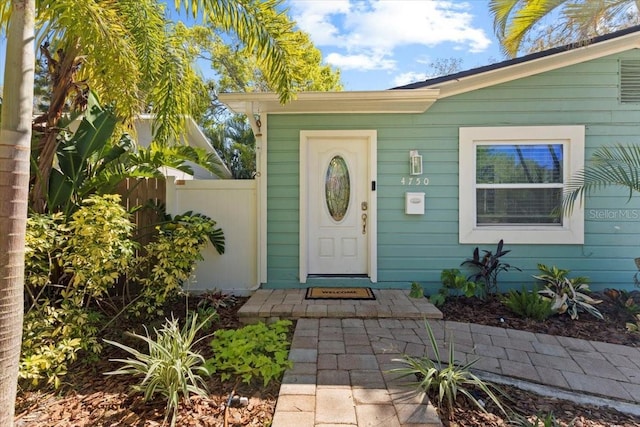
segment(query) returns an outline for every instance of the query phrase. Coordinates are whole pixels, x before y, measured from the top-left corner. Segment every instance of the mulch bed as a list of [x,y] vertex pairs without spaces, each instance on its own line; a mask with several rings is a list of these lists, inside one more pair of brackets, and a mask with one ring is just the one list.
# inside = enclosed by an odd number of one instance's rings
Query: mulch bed
[[[611,291],[595,292],[590,296],[603,301],[595,306],[603,315],[604,321],[596,318],[586,313],[580,313],[578,320],[573,320],[567,315],[555,315],[542,322],[519,317],[508,309],[498,298],[481,299],[476,297],[449,297],[440,309],[445,319],[528,331],[538,333],[571,337],[631,346],[640,346],[640,333],[628,331],[625,326],[627,322],[634,322],[633,314],[622,306],[623,301],[617,292]],[[630,294],[640,308],[640,292],[634,291]]]

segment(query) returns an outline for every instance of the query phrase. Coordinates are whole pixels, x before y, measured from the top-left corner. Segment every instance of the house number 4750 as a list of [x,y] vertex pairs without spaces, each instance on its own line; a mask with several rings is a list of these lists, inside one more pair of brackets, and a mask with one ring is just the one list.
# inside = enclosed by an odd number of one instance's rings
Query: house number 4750
[[429,179],[425,177],[402,177],[401,180],[401,185],[412,185],[416,186],[425,185],[429,185]]

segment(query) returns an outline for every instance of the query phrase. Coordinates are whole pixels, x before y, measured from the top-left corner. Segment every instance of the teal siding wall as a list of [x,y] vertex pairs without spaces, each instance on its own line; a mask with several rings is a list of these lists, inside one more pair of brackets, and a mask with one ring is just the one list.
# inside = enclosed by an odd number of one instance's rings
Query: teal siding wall
[[[429,292],[440,287],[439,276],[443,268],[459,268],[461,262],[471,255],[475,245],[460,245],[458,239],[458,128],[466,126],[586,125],[586,159],[598,146],[640,142],[640,105],[621,105],[618,100],[618,70],[620,57],[640,59],[640,52],[632,51],[437,101],[425,114],[333,115],[270,115],[268,123],[268,287],[298,287],[299,171],[298,171],[299,130],[376,129],[378,141],[378,287],[408,287],[412,281],[421,282]],[[505,242],[506,248],[513,250],[504,261],[521,268],[522,272],[501,273],[500,281],[503,288],[533,284],[532,274],[537,274],[536,263],[545,263],[572,270],[573,274],[590,276],[594,290],[610,287],[633,288],[634,257],[640,256],[640,203],[636,198],[627,204],[627,194],[621,191],[601,191],[588,198],[585,207],[585,245],[516,245]],[[431,181],[427,187],[401,185],[401,177],[407,178],[408,151],[417,148],[423,156],[424,175]],[[426,214],[422,216],[404,215],[404,192],[426,190]],[[492,245],[480,245],[481,249],[493,249]]]

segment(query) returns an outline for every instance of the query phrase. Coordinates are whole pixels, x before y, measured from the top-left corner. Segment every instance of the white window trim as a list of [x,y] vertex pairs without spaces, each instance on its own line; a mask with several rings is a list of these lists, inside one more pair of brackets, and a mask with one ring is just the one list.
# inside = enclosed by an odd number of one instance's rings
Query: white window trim
[[475,148],[479,143],[504,144],[532,143],[537,144],[563,143],[563,182],[567,182],[574,173],[584,167],[585,126],[528,126],[506,127],[465,127],[459,129],[459,243],[494,243],[502,239],[511,244],[584,244],[584,210],[582,206],[576,206],[571,215],[565,215],[562,225],[488,226],[476,226]]

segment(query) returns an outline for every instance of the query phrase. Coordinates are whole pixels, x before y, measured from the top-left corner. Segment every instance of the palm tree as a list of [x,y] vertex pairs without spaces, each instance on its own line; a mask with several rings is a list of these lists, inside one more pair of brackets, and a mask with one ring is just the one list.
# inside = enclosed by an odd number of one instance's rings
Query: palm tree
[[[54,87],[50,110],[37,121],[43,123],[44,133],[36,152],[38,165],[32,196],[32,206],[40,212],[44,209],[50,172],[57,146],[56,129],[61,113],[68,103],[80,108],[84,107],[87,87],[95,91],[103,104],[112,105],[120,118],[130,121],[134,115],[146,110],[155,115],[154,139],[162,143],[177,139],[185,126],[185,117],[203,109],[208,102],[202,97],[206,92],[204,84],[191,65],[190,58],[184,47],[185,42],[164,17],[164,4],[157,0],[122,0],[111,2],[93,0],[81,2],[74,0],[40,0],[38,20],[52,45],[44,45],[43,53],[48,56],[49,67],[53,72]],[[282,14],[275,11],[279,1],[239,0],[176,0],[176,7],[183,7],[196,18],[203,17],[223,31],[233,31],[252,53],[261,59],[257,62],[266,78],[280,95],[283,102],[293,97],[293,59],[288,48],[289,41],[286,35],[293,25],[288,19],[283,25]]]
[[245,117],[241,115],[234,115],[227,119],[224,123],[216,125],[215,129],[205,129],[206,136],[211,140],[213,146],[230,170],[234,179],[253,179],[256,171],[256,164],[255,137]]
[[[179,129],[183,119],[180,113],[192,108],[191,93],[177,90],[190,68],[171,67],[179,64],[180,46],[178,41],[163,37],[162,43],[152,43],[156,30],[167,22],[156,20],[158,15],[152,11],[162,2],[155,0],[122,0],[118,2],[61,0],[39,0],[37,20],[58,37],[67,64],[79,64],[77,60],[88,60],[80,72],[99,94],[105,93],[118,101],[119,111],[129,112],[123,118],[131,118],[140,104],[141,95],[148,95],[145,100],[160,100],[152,105],[157,116],[169,134]],[[33,48],[36,16],[36,0],[1,0],[0,5],[0,25],[7,24],[7,45],[0,144],[0,231],[3,237],[0,241],[0,426],[11,426],[13,422],[22,324],[25,236],[29,181],[29,154],[31,131],[35,53]],[[218,24],[223,30],[233,30],[261,60],[265,75],[272,81],[283,102],[293,97],[287,56],[279,43],[286,29],[273,27],[263,18],[280,3],[273,0],[175,0],[176,8],[188,10],[196,18],[203,17]],[[158,55],[167,59],[164,69],[158,69]],[[147,74],[156,76],[148,87],[144,78]],[[142,10],[152,12],[149,17]]]
[[13,426],[22,331],[24,264],[29,172],[29,155],[33,98],[34,62],[34,47],[35,0],[12,0],[11,5],[13,15],[7,29],[7,50],[3,96],[3,106],[0,127],[0,235],[4,236],[0,241],[0,425]]
[[640,146],[636,145],[625,146],[617,145],[611,148],[605,147],[599,148],[592,156],[592,163],[574,175],[566,185],[563,197],[563,210],[570,213],[573,209],[576,202],[592,191],[611,186],[619,186],[629,190],[629,201],[635,192],[640,191]]
[[512,57],[516,56],[524,38],[542,19],[554,13],[559,13],[565,27],[577,32],[575,39],[582,40],[611,31],[620,23],[625,21],[625,17],[630,13],[637,14],[640,7],[640,0],[511,0],[491,0],[489,5],[490,11],[494,18],[494,29],[505,53]]

